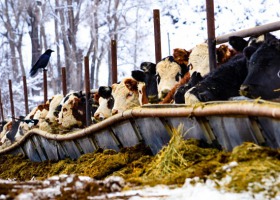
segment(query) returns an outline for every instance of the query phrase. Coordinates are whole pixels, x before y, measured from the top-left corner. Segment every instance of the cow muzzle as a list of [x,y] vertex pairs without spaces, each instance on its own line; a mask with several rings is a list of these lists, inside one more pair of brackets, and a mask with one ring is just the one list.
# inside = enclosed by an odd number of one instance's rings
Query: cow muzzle
[[166,89],[162,90],[159,94],[159,99],[164,99],[166,97],[170,90],[169,89]]
[[248,96],[250,87],[247,85],[241,85],[240,88],[239,94],[243,96],[247,96],[246,97]]

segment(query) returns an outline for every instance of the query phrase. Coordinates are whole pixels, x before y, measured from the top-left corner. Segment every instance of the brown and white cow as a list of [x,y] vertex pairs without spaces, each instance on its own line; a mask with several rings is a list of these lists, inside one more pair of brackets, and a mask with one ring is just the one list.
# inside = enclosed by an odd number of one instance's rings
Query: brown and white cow
[[157,63],[156,68],[156,72],[158,88],[158,95],[159,99],[163,99],[176,84],[179,83],[180,79],[189,71],[188,66],[184,65],[186,64],[180,65],[174,60],[173,56],[168,56]]
[[[189,70],[191,75],[195,71],[200,73],[202,77],[203,76],[204,76],[210,72],[209,62],[209,58],[208,47],[207,43],[202,43],[197,45],[191,50],[191,52],[189,58],[189,62],[192,66],[193,67]],[[227,45],[223,44],[216,48],[217,60],[217,65],[219,66],[224,63],[225,63],[236,54],[236,50],[230,49]]]
[[61,105],[61,109],[58,115],[58,123],[61,127],[63,129],[68,130],[74,128],[82,128],[86,126],[86,115],[85,96],[81,93],[83,92],[73,92],[69,94],[63,100],[63,104]]
[[139,99],[138,87],[138,83],[135,79],[131,78],[125,78],[118,84],[113,84],[112,87],[112,95],[114,98],[114,105],[112,109],[112,113],[113,115],[119,113],[120,113],[128,109],[135,107],[140,106]]

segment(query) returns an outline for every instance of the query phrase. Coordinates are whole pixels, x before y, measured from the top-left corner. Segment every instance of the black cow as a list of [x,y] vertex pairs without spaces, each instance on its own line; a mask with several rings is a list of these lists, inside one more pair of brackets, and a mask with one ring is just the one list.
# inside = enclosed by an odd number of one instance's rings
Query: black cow
[[156,76],[156,64],[149,62],[143,62],[142,64],[141,62],[140,69],[142,70],[135,70],[131,72],[131,76],[136,80],[140,82],[144,82],[145,84],[146,93],[149,103],[155,103],[159,102],[158,96],[158,92]]
[[239,89],[241,85],[245,79],[247,75],[247,65],[246,67],[247,60],[243,54],[237,54],[226,63],[222,64],[219,68],[208,74],[205,78],[192,88],[185,94],[185,103],[189,105],[200,101],[201,102],[211,101],[218,100],[226,100],[231,97],[238,96],[239,94]]
[[179,87],[176,91],[174,95],[174,100],[176,104],[184,104],[185,102],[184,94],[191,88],[195,86],[195,85],[201,81],[202,81],[203,78],[200,73],[195,71],[196,72],[193,72],[191,77],[189,81],[185,84]]
[[265,43],[262,44],[253,54],[248,56],[249,60],[248,67],[248,75],[242,85],[240,89],[240,94],[247,97],[252,98],[256,98],[260,97],[267,100],[278,98],[280,97],[280,41],[274,37],[275,38],[267,38]]

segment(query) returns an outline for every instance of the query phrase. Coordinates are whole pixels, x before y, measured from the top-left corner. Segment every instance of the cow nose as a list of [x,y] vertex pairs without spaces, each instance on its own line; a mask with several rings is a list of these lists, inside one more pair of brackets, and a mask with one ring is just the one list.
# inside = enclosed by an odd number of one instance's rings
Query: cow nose
[[163,89],[165,90],[161,91],[161,99],[165,98],[167,94],[168,94],[170,90],[168,89]]
[[240,93],[239,91],[240,95],[245,96],[247,95],[249,90],[249,86],[247,85],[241,85],[240,88]]
[[147,97],[149,98],[148,99],[149,103],[158,103],[159,102],[158,95],[151,95]]
[[114,115],[118,113],[118,110],[114,109],[112,111],[112,115]]
[[105,119],[104,115],[100,113],[96,113],[95,112],[94,117],[96,120],[101,120],[101,121]]

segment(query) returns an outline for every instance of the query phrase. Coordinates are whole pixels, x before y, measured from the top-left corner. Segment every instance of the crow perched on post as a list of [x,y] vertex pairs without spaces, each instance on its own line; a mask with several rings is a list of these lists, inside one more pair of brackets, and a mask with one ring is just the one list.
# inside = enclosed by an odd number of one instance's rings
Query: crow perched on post
[[44,69],[47,65],[48,63],[52,52],[54,52],[53,50],[49,49],[47,50],[46,50],[44,54],[41,55],[37,61],[33,66],[30,71],[30,76],[33,77],[36,75],[39,68],[43,68]]

